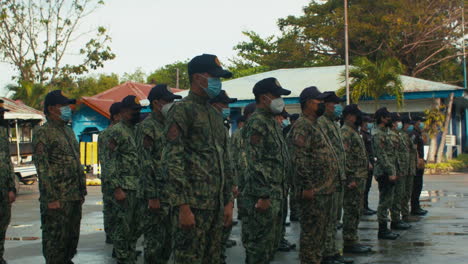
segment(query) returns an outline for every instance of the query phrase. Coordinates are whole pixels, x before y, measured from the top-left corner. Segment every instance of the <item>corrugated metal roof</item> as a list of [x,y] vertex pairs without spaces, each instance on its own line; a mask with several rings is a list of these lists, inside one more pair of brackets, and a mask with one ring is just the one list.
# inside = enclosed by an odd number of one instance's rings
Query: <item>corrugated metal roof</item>
[[[252,89],[256,82],[269,77],[275,77],[285,89],[289,89],[292,93],[286,97],[293,98],[297,98],[303,89],[310,86],[316,86],[322,91],[336,91],[345,85],[342,81],[342,74],[345,69],[344,65],[339,66],[315,67],[287,69],[281,69],[239,78],[223,82],[223,89],[226,90],[230,97],[236,98],[239,100],[250,100],[254,99]],[[405,93],[418,92],[428,92],[454,90],[464,89],[462,87],[431,81],[416,78],[402,75],[401,77],[403,84]],[[183,96],[187,96],[188,91],[178,93]]]
[[[129,95],[134,95],[140,100],[146,99],[151,89],[154,85],[145,84],[132,82],[127,82],[122,84],[100,93],[94,96],[88,97],[83,97],[80,101],[80,103],[84,103],[99,113],[107,118],[111,117],[110,116],[109,109],[111,105],[115,102],[119,102],[125,97]],[[179,89],[171,88],[174,93],[183,91]]]
[[0,98],[4,100],[4,107],[9,110],[11,110],[9,112],[5,112],[5,119],[16,119],[27,120],[31,119],[40,120],[45,120],[45,115],[40,111],[26,105],[21,101],[17,101],[4,97]]

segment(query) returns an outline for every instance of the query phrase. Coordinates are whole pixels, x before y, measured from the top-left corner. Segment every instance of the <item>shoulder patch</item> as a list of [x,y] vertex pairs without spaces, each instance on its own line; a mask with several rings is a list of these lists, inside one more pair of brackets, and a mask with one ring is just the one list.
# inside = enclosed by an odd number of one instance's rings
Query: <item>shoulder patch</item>
[[173,123],[168,130],[167,134],[166,136],[169,141],[173,141],[180,137],[180,130],[179,126],[175,123]]

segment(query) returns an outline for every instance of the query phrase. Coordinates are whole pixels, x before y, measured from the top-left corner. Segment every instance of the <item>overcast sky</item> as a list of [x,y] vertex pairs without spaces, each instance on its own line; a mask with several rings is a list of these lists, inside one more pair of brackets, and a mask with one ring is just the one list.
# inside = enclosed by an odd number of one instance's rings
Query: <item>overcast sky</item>
[[[147,73],[159,67],[179,60],[183,60],[204,53],[216,54],[223,63],[236,54],[233,48],[238,42],[246,39],[241,32],[247,30],[253,30],[264,36],[279,33],[276,25],[277,19],[291,15],[301,14],[303,8],[310,0],[131,0],[107,0],[105,5],[87,19],[80,29],[85,30],[101,25],[109,29],[109,33],[112,38],[111,48],[118,58],[105,64],[104,68],[96,72],[117,73],[132,72],[140,67]],[[5,85],[11,82],[11,78],[14,74],[12,68],[5,64],[0,64],[0,95],[6,96]],[[66,59],[66,63],[78,63],[77,58],[71,55]],[[77,44],[71,51],[80,49]]]

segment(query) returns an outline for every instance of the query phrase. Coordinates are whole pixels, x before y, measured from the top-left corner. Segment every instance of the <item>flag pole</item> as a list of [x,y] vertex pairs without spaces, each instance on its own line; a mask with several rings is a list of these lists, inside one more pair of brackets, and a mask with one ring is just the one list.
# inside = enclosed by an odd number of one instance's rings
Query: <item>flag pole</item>
[[348,32],[348,1],[344,0],[344,10],[345,40],[345,73],[346,93],[346,102],[348,106],[350,103],[349,74],[349,42],[348,37],[349,39]]

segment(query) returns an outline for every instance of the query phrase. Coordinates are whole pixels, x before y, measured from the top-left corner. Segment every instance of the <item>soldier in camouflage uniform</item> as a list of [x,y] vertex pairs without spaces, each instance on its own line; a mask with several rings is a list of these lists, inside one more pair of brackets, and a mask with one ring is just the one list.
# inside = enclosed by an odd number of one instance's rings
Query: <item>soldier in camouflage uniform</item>
[[15,181],[14,178],[15,176],[10,153],[10,145],[8,131],[8,122],[4,118],[4,113],[10,110],[4,108],[4,101],[0,99],[0,264],[6,264],[6,262],[3,258],[5,237],[8,225],[9,225],[11,217],[11,204],[15,201],[16,197]]
[[393,203],[395,184],[397,180],[397,158],[395,152],[395,147],[394,137],[388,128],[392,125],[391,115],[385,107],[377,110],[374,116],[377,126],[375,135],[373,137],[373,141],[374,153],[376,157],[376,161],[374,171],[374,175],[378,183],[379,191],[379,204],[377,214],[379,225],[378,239],[388,239],[392,240],[397,239],[399,235],[389,230],[387,223],[388,213]]
[[403,197],[401,203],[401,210],[402,220],[406,222],[410,222],[410,214],[409,203],[411,198],[413,187],[414,178],[416,174],[417,166],[418,159],[417,146],[411,134],[414,129],[414,122],[409,117],[405,117],[402,119],[403,125],[403,130],[405,134],[403,134],[409,148],[409,167],[408,174],[406,178],[405,189]]
[[[230,98],[224,90],[222,90],[219,95],[209,100],[209,103],[222,115],[225,122],[229,120],[228,119],[230,114],[229,104],[237,102],[237,98]],[[234,166],[234,157],[232,140],[229,136],[229,129],[226,129],[226,134],[228,138],[228,144],[227,148],[230,159],[229,167],[231,171],[230,173],[233,177],[229,179],[230,181],[229,185],[231,185],[234,198],[237,196],[238,188],[237,177],[237,171]],[[221,259],[222,263],[226,263],[226,249],[228,248],[228,244],[231,245],[235,245],[235,241],[229,239],[232,229],[232,225],[223,227],[223,233],[221,243]]]
[[341,131],[337,122],[338,116],[335,110],[340,108],[338,106],[343,100],[336,96],[335,92],[324,92],[328,96],[324,99],[325,103],[325,113],[317,119],[318,125],[329,138],[332,143],[334,150],[338,157],[338,161],[339,169],[336,176],[337,177],[336,186],[336,191],[333,195],[333,202],[330,206],[330,212],[328,224],[326,228],[325,249],[324,253],[325,261],[333,262],[333,261],[349,263],[353,262],[352,260],[341,256],[335,241],[336,239],[336,229],[339,223],[339,219],[341,218],[341,214],[343,202],[343,190],[346,179],[345,170],[345,153],[342,140]]
[[160,84],[152,88],[148,96],[148,100],[152,111],[148,117],[137,126],[137,147],[141,150],[142,157],[141,161],[142,165],[142,171],[140,181],[140,186],[143,198],[145,200],[143,209],[144,225],[144,263],[151,264],[164,264],[168,262],[172,252],[172,211],[169,201],[169,196],[167,186],[167,180],[162,172],[161,156],[165,141],[164,130],[166,117],[173,104],[175,99],[181,99],[181,95],[174,95],[166,84]]
[[137,259],[136,244],[140,231],[141,206],[137,194],[139,187],[140,156],[136,141],[135,125],[139,122],[141,105],[135,96],[130,95],[124,98],[121,105],[121,121],[112,127],[104,143],[107,147],[109,154],[108,165],[110,169],[108,176],[109,187],[114,192],[112,202],[115,209],[115,224],[112,236],[114,251],[118,263],[135,263]]
[[290,172],[290,158],[286,143],[282,134],[281,128],[275,119],[275,115],[281,113],[285,107],[281,95],[290,95],[290,91],[282,88],[278,81],[274,78],[268,78],[260,81],[254,86],[253,91],[256,101],[256,111],[247,122],[243,129],[244,145],[248,164],[245,186],[242,191],[247,215],[243,218],[242,233],[246,255],[246,264],[252,264],[269,263],[273,258],[279,244],[277,231],[282,228],[282,200],[284,196],[286,180],[285,175]]
[[41,221],[43,253],[47,264],[55,263],[59,264],[68,263],[73,263],[72,260],[77,251],[80,232],[80,225],[82,213],[82,206],[86,193],[86,177],[80,162],[79,146],[72,129],[66,124],[71,120],[72,112],[69,105],[77,102],[64,96],[60,90],[55,90],[46,95],[44,106],[44,112],[47,118],[47,123],[37,129],[33,138],[33,159],[38,173],[39,181]]
[[221,242],[223,230],[223,222],[225,227],[231,225],[232,220],[233,202],[231,178],[229,166],[230,160],[227,147],[228,141],[222,117],[208,102],[210,98],[217,96],[221,90],[221,78],[228,78],[233,75],[222,68],[217,57],[213,55],[203,54],[192,59],[188,65],[188,71],[191,82],[191,88],[188,96],[173,106],[167,118],[165,131],[166,143],[163,151],[162,164],[164,164],[171,190],[170,200],[174,208],[174,257],[175,263],[188,263],[192,264],[211,263],[220,263]]
[[108,165],[109,155],[107,148],[106,142],[108,141],[108,136],[113,125],[117,124],[120,120],[120,111],[121,101],[116,103],[112,104],[109,110],[110,114],[110,120],[111,122],[108,128],[103,131],[99,134],[98,143],[98,153],[101,169],[101,189],[103,196],[103,210],[104,226],[104,230],[106,234],[106,243],[110,244],[112,243],[111,234],[115,224],[115,213],[112,204],[113,190],[109,187],[109,183],[106,176],[108,176],[110,169]]
[[396,135],[397,147],[395,149],[397,156],[397,173],[398,179],[396,182],[395,187],[393,204],[391,208],[391,228],[397,230],[407,230],[412,226],[402,221],[401,216],[402,203],[406,190],[406,183],[409,171],[409,167],[410,157],[409,153],[410,151],[407,138],[406,137],[406,132],[402,131],[403,125],[400,117],[398,113],[392,113],[392,120],[393,124],[390,130]]
[[301,226],[300,241],[300,257],[301,263],[308,264],[319,264],[322,260],[322,251],[324,250],[325,228],[327,224],[329,207],[332,202],[332,195],[335,191],[338,171],[338,159],[336,154],[329,139],[318,126],[317,121],[319,114],[319,104],[321,104],[324,96],[316,87],[310,87],[303,90],[300,95],[300,99],[302,114],[300,118],[294,124],[288,136],[288,142],[290,149],[292,163],[294,170],[293,184],[299,196],[300,210],[301,214],[299,218]]
[[358,130],[362,123],[362,113],[356,104],[345,106],[343,113],[344,124],[341,129],[344,147],[346,155],[346,161],[345,168],[347,179],[347,183],[344,189],[344,200],[343,207],[344,211],[343,220],[343,228],[344,252],[358,254],[363,253],[367,253],[371,251],[370,247],[359,244],[358,227],[363,203],[363,199],[366,186],[368,167],[369,169],[369,162],[364,142]]

